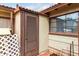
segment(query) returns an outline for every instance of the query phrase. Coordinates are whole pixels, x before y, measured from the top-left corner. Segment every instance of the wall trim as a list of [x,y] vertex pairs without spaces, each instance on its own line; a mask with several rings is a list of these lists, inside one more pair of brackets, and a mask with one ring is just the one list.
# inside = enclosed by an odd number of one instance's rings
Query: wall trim
[[53,33],[49,33],[49,35],[56,35],[63,36],[74,37],[78,37],[78,34],[76,33],[69,33],[57,32],[51,32]]

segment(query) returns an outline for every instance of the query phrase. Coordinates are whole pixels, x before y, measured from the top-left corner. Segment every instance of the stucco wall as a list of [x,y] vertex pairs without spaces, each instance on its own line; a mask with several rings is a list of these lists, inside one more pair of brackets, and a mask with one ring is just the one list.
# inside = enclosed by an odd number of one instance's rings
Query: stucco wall
[[48,27],[49,29],[48,24],[48,18],[44,16],[39,16],[39,53],[40,53],[48,49]]
[[[49,35],[49,46],[62,51],[70,53],[69,52],[65,50],[70,50],[70,45],[72,42],[73,40],[74,44],[74,50],[77,54],[78,52],[78,38],[74,37],[63,36],[53,35]],[[76,53],[75,55],[77,55]]]
[[[15,35],[16,33],[19,40],[19,44],[20,43],[20,12],[18,12],[15,16]],[[20,46],[21,45],[19,45],[19,46]]]

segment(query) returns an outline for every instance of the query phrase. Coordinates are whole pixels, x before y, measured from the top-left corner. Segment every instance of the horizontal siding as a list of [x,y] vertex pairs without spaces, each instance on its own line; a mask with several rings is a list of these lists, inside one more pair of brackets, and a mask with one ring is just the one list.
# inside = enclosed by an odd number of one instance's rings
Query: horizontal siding
[[78,53],[78,38],[74,37],[69,37],[63,36],[53,35],[49,35],[49,47],[51,47],[59,50],[68,52],[70,49],[70,45],[72,42],[73,40],[74,44],[74,52]]

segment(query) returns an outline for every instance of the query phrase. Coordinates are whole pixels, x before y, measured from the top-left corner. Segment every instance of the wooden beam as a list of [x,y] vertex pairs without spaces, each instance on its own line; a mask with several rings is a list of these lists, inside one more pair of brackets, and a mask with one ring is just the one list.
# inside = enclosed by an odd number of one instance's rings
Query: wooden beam
[[78,18],[78,27],[77,25],[78,33],[78,57],[79,55],[79,15]]
[[1,9],[0,8],[0,12],[10,13],[12,11]]
[[10,16],[11,14],[11,19],[10,17],[11,21],[11,34],[15,33],[14,32],[13,21],[13,12],[11,12]]
[[48,18],[59,16],[64,15],[70,13],[76,12],[79,11],[79,8],[75,8],[77,9],[67,11],[65,12],[59,13],[54,15],[50,15],[50,17]]
[[10,17],[2,16],[0,16],[0,18],[10,19]]
[[0,11],[0,17],[3,18],[10,18],[10,12],[8,13]]

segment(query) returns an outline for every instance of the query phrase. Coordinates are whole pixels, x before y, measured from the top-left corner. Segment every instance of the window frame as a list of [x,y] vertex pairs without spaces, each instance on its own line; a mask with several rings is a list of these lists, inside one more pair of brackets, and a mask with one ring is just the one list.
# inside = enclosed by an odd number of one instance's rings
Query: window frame
[[[79,11],[75,12],[73,12],[64,14],[50,18],[49,19],[49,34],[52,35],[58,35],[67,36],[78,37],[78,29],[79,17]],[[73,14],[74,13],[78,13],[78,19],[77,23],[78,21],[77,26],[77,32],[71,33],[73,32],[50,32],[50,21],[51,19],[55,19],[56,17],[65,16],[63,15]],[[69,21],[70,21],[70,20],[69,19]]]

